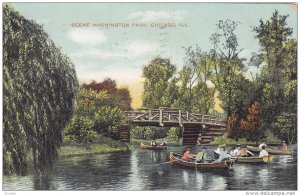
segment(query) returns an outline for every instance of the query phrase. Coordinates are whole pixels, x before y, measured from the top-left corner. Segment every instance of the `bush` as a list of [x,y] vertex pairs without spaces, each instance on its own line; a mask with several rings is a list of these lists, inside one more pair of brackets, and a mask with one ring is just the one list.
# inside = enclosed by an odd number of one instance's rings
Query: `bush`
[[181,137],[181,132],[180,128],[175,127],[171,127],[173,128],[170,128],[167,134],[167,140],[170,141],[179,142]]
[[297,115],[293,113],[282,113],[281,115],[276,118],[276,121],[273,125],[274,135],[280,139],[283,140],[287,141],[287,143],[296,143],[297,141]]
[[144,127],[136,126],[131,129],[131,137],[134,139],[141,139],[148,140],[153,138],[154,136],[155,138],[155,131],[149,127]]
[[65,138],[76,143],[83,143],[87,144],[88,143],[92,143],[93,141],[96,137],[95,136],[96,132],[93,129],[94,125],[93,121],[86,117],[82,116],[75,115],[72,119],[71,121],[65,129]]

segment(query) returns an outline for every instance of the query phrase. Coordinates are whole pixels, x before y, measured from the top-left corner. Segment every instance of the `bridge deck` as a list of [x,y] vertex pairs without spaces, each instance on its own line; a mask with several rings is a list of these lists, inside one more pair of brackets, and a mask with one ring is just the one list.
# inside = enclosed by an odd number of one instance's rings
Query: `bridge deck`
[[135,124],[143,126],[171,126],[198,125],[212,125],[216,126],[225,127],[226,125],[225,121],[221,119],[214,116],[197,114],[187,113],[189,112],[181,112],[181,110],[177,109],[164,108],[161,108],[157,109],[152,109],[133,111],[129,111],[125,112],[125,113],[129,119],[133,124]]

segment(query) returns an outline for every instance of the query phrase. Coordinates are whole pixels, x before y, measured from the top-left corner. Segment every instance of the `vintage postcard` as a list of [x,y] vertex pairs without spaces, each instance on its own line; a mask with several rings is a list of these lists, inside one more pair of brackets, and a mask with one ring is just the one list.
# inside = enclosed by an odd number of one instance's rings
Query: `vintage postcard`
[[247,195],[295,195],[297,191],[297,96],[298,2],[282,3],[203,2],[143,3],[109,3],[59,2],[38,3],[4,2],[2,6],[3,24],[3,46],[2,77],[3,91],[3,134],[2,145],[3,163],[2,190],[7,195],[15,195],[17,191],[77,191],[154,191],[245,191]]

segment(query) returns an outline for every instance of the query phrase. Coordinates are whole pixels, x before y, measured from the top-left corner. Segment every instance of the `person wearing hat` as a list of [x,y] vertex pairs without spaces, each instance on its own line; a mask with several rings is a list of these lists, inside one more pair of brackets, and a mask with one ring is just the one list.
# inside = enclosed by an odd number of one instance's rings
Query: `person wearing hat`
[[224,150],[226,145],[224,144],[220,145],[219,145],[217,149],[213,151],[217,154],[220,154],[221,148],[224,148]]
[[266,146],[264,147],[268,146],[264,143],[263,143],[259,145],[259,148],[262,149],[262,146]]
[[282,141],[281,148],[279,149],[283,150],[287,150],[288,148],[285,142],[286,141]]
[[262,150],[260,152],[259,157],[262,157],[269,156],[268,152],[265,150],[266,146],[262,146]]
[[220,163],[225,160],[229,159],[229,155],[226,153],[225,149],[225,145],[221,145],[220,147],[220,151],[219,158],[213,163]]

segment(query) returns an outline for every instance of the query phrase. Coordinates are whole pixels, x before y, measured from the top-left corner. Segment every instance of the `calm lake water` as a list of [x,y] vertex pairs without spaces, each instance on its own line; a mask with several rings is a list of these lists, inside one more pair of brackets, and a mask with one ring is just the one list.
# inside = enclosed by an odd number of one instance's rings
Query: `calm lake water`
[[[176,152],[181,152],[184,147],[172,146],[166,151],[154,151],[138,149],[132,152],[104,154],[105,155],[94,155],[78,157],[65,158],[57,161],[52,168],[46,171],[44,175],[40,176],[30,174],[25,177],[3,177],[3,190],[9,190],[13,191],[22,190],[297,190],[297,157],[296,153],[292,156],[276,156],[275,161],[269,165],[261,165],[235,164],[232,171],[226,171],[218,172],[212,171],[204,172],[187,169],[182,168],[172,164],[159,164],[167,161],[167,152],[171,151]],[[209,150],[216,147],[208,147]],[[212,156],[212,152],[208,153]]]

